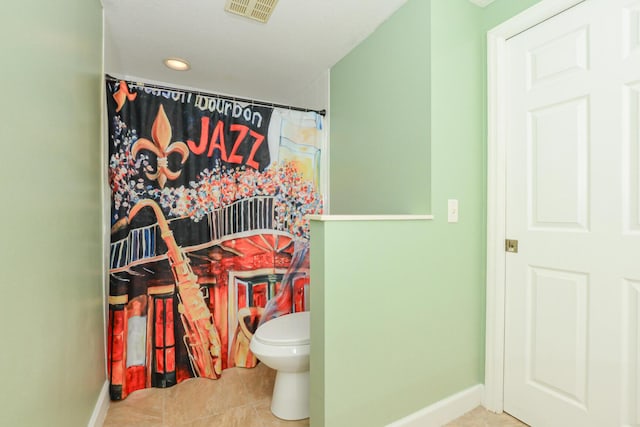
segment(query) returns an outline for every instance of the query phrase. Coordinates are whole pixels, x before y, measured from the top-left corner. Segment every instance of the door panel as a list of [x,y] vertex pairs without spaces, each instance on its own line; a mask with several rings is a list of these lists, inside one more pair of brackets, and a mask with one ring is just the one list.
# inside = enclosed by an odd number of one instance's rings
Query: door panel
[[529,302],[526,340],[528,365],[527,382],[554,398],[560,398],[581,408],[586,405],[587,387],[587,336],[588,274],[542,268],[530,267],[528,277],[528,298]]
[[550,40],[538,48],[534,49],[529,52],[529,88],[560,78],[588,69],[588,27],[583,27],[562,35]]
[[630,425],[635,426],[640,425],[640,281],[630,280],[623,280],[628,302],[624,318],[623,332],[624,342],[623,351],[627,361],[622,374],[625,381],[625,397],[624,408]]
[[626,58],[633,55],[640,55],[640,2],[636,1],[629,1],[623,8],[623,42],[625,59]]
[[530,143],[530,151],[529,156],[531,164],[528,168],[532,175],[528,180],[532,187],[527,190],[530,197],[528,201],[531,210],[529,214],[531,227],[540,228],[557,228],[561,230],[588,230],[588,158],[589,97],[582,97],[541,107],[529,113],[528,136]]
[[640,82],[625,86],[625,100],[626,108],[625,115],[628,121],[627,128],[627,141],[625,149],[628,160],[625,169],[624,180],[628,187],[625,193],[625,223],[627,232],[640,232],[640,126]]

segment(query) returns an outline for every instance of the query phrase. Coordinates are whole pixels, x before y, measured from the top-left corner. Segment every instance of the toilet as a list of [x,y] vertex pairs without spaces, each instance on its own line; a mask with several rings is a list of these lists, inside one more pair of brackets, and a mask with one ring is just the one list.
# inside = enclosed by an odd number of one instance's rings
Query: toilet
[[250,351],[265,365],[277,371],[271,405],[271,412],[277,417],[284,420],[297,420],[309,418],[309,369],[310,347],[310,315],[308,311],[289,314],[278,317],[262,324],[255,332],[250,343]]

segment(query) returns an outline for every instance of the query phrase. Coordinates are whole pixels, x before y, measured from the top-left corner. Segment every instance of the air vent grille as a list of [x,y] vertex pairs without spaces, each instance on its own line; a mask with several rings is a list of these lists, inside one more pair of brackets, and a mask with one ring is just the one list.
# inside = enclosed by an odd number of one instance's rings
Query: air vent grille
[[227,0],[225,7],[226,11],[246,17],[265,23],[268,21],[274,9],[277,4],[278,0]]

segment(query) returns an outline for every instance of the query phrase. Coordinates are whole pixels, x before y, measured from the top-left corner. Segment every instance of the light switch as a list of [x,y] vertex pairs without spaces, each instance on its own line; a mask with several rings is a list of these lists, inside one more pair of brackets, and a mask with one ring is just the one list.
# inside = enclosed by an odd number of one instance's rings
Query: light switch
[[448,222],[451,223],[456,223],[458,222],[459,212],[459,207],[458,200],[456,199],[449,199],[448,202]]

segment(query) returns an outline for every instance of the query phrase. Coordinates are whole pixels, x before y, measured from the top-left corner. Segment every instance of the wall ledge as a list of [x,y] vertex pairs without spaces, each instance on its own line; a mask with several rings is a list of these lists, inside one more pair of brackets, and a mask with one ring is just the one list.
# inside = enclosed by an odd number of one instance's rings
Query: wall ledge
[[433,220],[433,215],[334,215],[324,214],[322,215],[308,215],[307,218],[311,220],[326,222],[331,221],[404,221],[427,220]]

